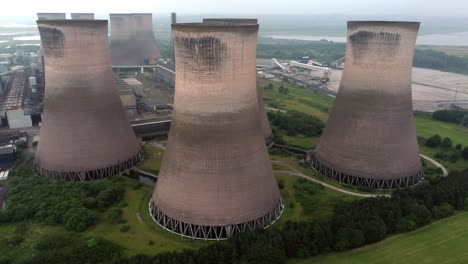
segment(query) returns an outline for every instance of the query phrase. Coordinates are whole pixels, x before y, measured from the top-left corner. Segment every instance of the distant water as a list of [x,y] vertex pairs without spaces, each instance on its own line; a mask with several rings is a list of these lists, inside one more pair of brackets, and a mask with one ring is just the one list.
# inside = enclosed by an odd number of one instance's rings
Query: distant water
[[[419,45],[426,45],[449,46],[468,46],[468,32],[458,32],[460,33],[438,34],[422,35],[418,36],[417,43]],[[342,43],[346,43],[346,37],[315,36],[291,35],[268,35],[265,37],[271,37],[277,39],[283,39],[315,41],[325,40]]]
[[12,39],[14,40],[22,41],[35,40],[40,40],[40,36],[38,35],[34,36],[30,36],[16,37]]

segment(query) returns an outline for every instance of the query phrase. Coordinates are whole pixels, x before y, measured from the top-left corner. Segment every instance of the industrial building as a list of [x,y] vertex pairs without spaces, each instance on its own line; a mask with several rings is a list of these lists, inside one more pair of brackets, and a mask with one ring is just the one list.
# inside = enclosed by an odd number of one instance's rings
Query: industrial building
[[416,22],[358,22],[348,22],[348,28],[345,67],[334,107],[317,146],[313,166],[322,174],[332,179],[346,184],[377,189],[397,189],[414,185],[423,179],[423,170],[419,154],[413,115],[411,87],[413,54],[419,26]]
[[129,86],[124,80],[119,78],[115,75],[116,86],[118,90],[121,102],[125,112],[128,118],[132,118],[134,117],[138,114],[137,109],[137,98],[134,92],[134,91],[133,87]]
[[94,13],[71,13],[71,19],[78,20],[93,20],[94,18]]
[[37,148],[34,167],[37,174],[56,179],[75,181],[83,181],[104,178],[129,170],[142,160],[142,150],[125,114],[118,94],[111,67],[110,55],[108,43],[108,24],[106,20],[58,20],[48,21],[37,21],[45,57],[46,83],[42,126],[40,130],[40,140]]
[[112,56],[112,66],[120,66],[133,67],[143,65],[155,65],[161,57],[160,52],[156,44],[156,40],[153,31],[152,14],[110,14],[111,28],[111,40],[110,44]]
[[[257,83],[257,95],[259,108],[259,112],[262,132],[267,146],[270,146],[273,142],[273,136],[272,131],[264,105],[263,98],[263,94],[259,87],[258,82]],[[209,18],[203,19],[203,23],[207,24],[230,25],[256,25],[259,21],[256,19],[231,19]],[[257,74],[257,70],[255,68],[255,74]]]
[[[0,168],[1,170],[10,169],[14,164],[16,160],[16,149],[14,145],[10,144],[8,145],[0,146]],[[2,180],[2,176],[4,176],[4,180],[7,180],[8,174],[4,175],[4,173],[0,171],[0,181]]]
[[281,198],[261,131],[256,88],[256,48],[258,32],[258,25],[211,25],[200,23],[196,24],[172,24],[172,30],[176,64],[176,79],[175,102],[167,148],[162,164],[157,185],[150,203],[150,211],[156,222],[166,230],[186,237],[209,240],[227,239],[237,233],[269,226],[279,218],[283,210]]
[[28,80],[24,71],[19,71],[9,78],[5,89],[0,100],[0,117],[2,121],[2,124],[6,123],[10,129],[27,128],[32,126],[32,121],[31,116],[27,114],[24,110],[23,104],[27,93],[29,92],[29,85]]

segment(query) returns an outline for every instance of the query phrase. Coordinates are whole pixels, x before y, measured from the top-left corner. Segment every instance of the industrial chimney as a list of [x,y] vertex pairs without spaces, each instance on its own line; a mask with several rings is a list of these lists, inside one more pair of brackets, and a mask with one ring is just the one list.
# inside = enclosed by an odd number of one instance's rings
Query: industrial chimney
[[76,20],[93,20],[94,18],[94,13],[71,13],[71,19]]
[[118,95],[110,64],[110,55],[108,46],[107,21],[103,20],[46,20],[37,22],[45,57],[46,82],[44,108],[40,138],[35,161],[35,170],[37,174],[55,179],[60,179],[74,181],[82,181],[93,180],[111,176],[126,171],[142,160],[142,151],[126,117]]
[[[271,146],[273,142],[273,137],[272,130],[270,126],[267,114],[265,110],[263,99],[263,94],[261,89],[260,91],[259,86],[257,81],[257,94],[259,109],[260,119],[261,125],[261,129],[267,146]],[[230,19],[212,18],[203,18],[203,23],[207,24],[230,25],[255,25],[259,23],[257,19],[228,18]],[[257,74],[256,68],[255,73]]]
[[150,206],[150,210],[156,222],[165,229],[183,236],[200,239],[214,240],[227,239],[236,233],[269,226],[279,218],[283,209],[280,193],[272,170],[272,166],[261,134],[256,87],[256,47],[258,31],[258,25],[220,25],[196,24],[177,24],[172,26],[176,60],[176,84],[174,109],[168,145],[162,164],[159,179]]
[[344,71],[334,107],[316,150],[313,166],[322,174],[332,179],[346,184],[377,189],[394,189],[403,188],[416,184],[424,178],[423,170],[419,154],[413,115],[411,87],[412,64],[419,23],[413,22],[377,22],[357,21],[348,23],[347,45]]
[[117,66],[135,66],[151,64],[157,64],[158,59],[161,57],[159,49],[157,47],[153,29],[152,18],[152,14],[110,14],[111,28],[111,42],[110,44],[112,56],[112,65]]

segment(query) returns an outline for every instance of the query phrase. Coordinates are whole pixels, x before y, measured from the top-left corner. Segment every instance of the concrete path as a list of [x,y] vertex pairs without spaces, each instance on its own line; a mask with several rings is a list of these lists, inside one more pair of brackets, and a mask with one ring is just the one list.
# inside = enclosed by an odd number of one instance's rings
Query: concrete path
[[421,157],[428,161],[432,163],[443,171],[443,176],[446,177],[448,176],[448,170],[441,164],[435,160],[425,155],[421,154],[420,155]]
[[272,161],[273,163],[280,164],[287,167],[293,171],[275,170],[274,171],[275,173],[279,173],[288,175],[289,176],[293,176],[300,177],[315,183],[322,185],[323,187],[331,189],[345,194],[354,196],[359,197],[367,198],[376,197],[391,197],[391,195],[387,194],[368,194],[356,192],[351,191],[346,189],[331,185],[314,178],[308,176],[302,173],[295,168],[284,162],[278,161]]

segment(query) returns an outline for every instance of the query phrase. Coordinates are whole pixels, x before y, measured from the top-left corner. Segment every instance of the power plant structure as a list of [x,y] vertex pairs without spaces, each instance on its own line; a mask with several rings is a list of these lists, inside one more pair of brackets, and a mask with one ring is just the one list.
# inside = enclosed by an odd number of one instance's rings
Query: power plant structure
[[107,20],[46,20],[37,22],[45,58],[46,83],[43,115],[34,167],[36,174],[54,179],[74,181],[85,181],[105,178],[129,170],[142,160],[143,156],[140,145],[132,130],[123,109],[117,90],[110,63],[110,54],[108,44],[108,25]]
[[94,18],[94,13],[71,13],[71,19],[86,20],[93,20]]
[[[267,146],[271,146],[273,142],[273,135],[271,127],[268,118],[265,108],[263,100],[263,94],[261,89],[259,89],[259,85],[257,81],[257,94],[259,109],[261,128]],[[213,24],[236,25],[254,25],[258,24],[258,20],[256,19],[231,18],[227,19],[217,18],[205,18],[202,23],[209,24]]]
[[62,20],[66,19],[66,13],[37,13],[38,20]]
[[325,176],[339,182],[356,186],[377,189],[396,189],[408,187],[421,181],[424,176],[418,148],[412,105],[411,83],[412,79],[412,67],[415,44],[419,28],[419,22],[388,22],[354,21],[348,23],[347,45],[344,71],[334,107],[316,149],[315,157],[312,163],[316,170]]
[[269,226],[279,218],[283,210],[281,196],[273,173],[272,166],[261,132],[256,86],[256,48],[258,33],[258,25],[223,25],[199,23],[172,25],[172,31],[176,62],[176,83],[174,109],[168,143],[161,167],[159,178],[149,206],[150,212],[157,223],[168,231],[190,238],[210,240],[218,240],[227,239],[237,233]]
[[152,14],[110,14],[111,28],[111,40],[110,44],[112,56],[112,66],[128,66],[130,67],[142,65],[155,65],[161,57],[160,52],[156,44],[156,41],[153,30],[152,18]]
[[[66,18],[66,13],[37,13],[38,20],[65,20]],[[44,59],[42,46],[40,46],[38,53],[38,67],[41,72],[45,71],[44,70]]]

